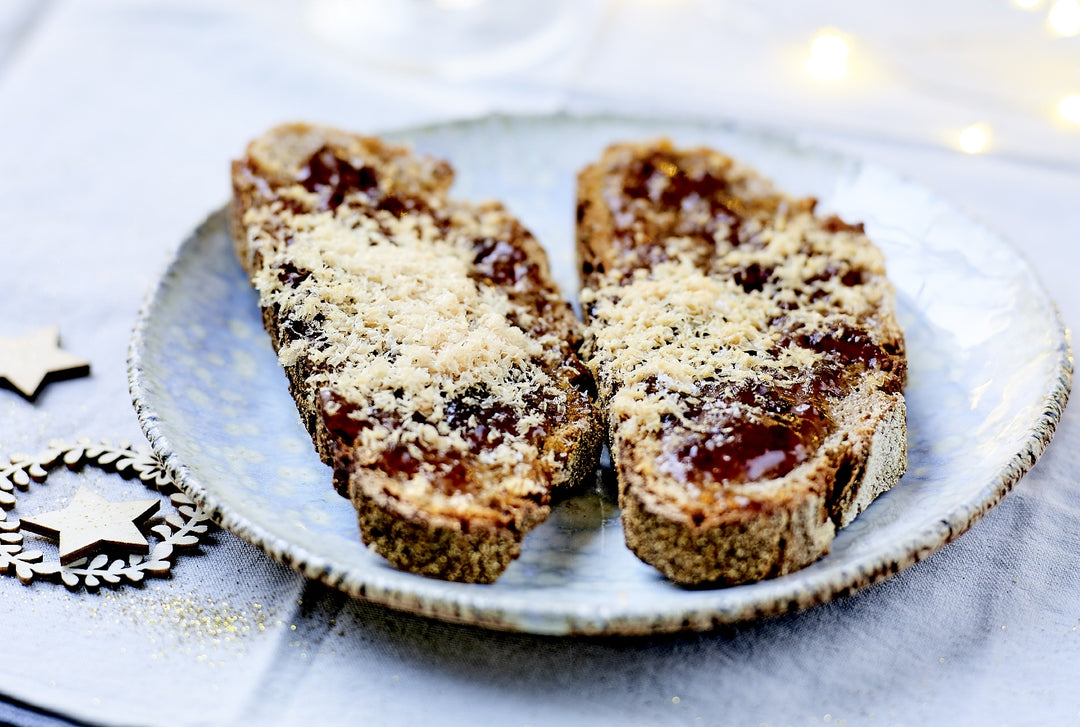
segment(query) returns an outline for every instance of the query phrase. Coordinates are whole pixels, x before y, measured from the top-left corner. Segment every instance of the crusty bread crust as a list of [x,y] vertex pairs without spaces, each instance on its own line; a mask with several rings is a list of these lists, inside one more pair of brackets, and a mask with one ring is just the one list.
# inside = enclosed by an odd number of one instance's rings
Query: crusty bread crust
[[234,196],[229,219],[238,257],[260,294],[263,321],[286,373],[299,412],[321,458],[333,467],[335,487],[356,506],[363,541],[398,567],[425,575],[467,582],[492,582],[518,556],[524,534],[547,517],[552,488],[573,485],[596,471],[602,429],[590,396],[595,384],[575,353],[581,342],[580,325],[550,277],[545,254],[533,237],[498,202],[466,203],[446,197],[453,175],[448,164],[375,139],[324,127],[292,124],[274,128],[253,142],[232,168]]
[[[674,581],[685,584],[738,584],[790,573],[827,553],[834,534],[899,479],[906,465],[903,338],[893,312],[893,295],[880,255],[857,226],[813,214],[814,201],[787,199],[751,170],[709,149],[679,150],[662,140],[641,144],[617,144],[579,174],[577,239],[587,328],[583,355],[596,377],[619,489],[623,528],[629,549]],[[743,430],[773,438],[759,446]],[[738,470],[740,455],[750,464]]]

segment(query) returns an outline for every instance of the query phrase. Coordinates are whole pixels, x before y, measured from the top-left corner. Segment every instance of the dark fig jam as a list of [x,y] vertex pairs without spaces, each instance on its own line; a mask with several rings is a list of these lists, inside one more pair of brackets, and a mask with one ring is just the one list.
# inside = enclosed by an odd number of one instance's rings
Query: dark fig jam
[[320,410],[323,422],[329,432],[347,444],[352,444],[362,431],[372,428],[378,424],[394,424],[386,412],[380,417],[374,416],[373,412],[365,411],[332,389],[324,388],[319,391]]
[[684,465],[686,481],[732,484],[781,477],[811,457],[835,426],[824,410],[824,404],[815,394],[800,387],[771,387],[758,382],[727,390],[716,384],[703,385],[698,395],[681,402],[686,424],[673,426],[668,442],[680,442],[672,453]]
[[298,172],[297,179],[309,192],[326,194],[325,209],[333,210],[342,204],[347,193],[354,190],[378,190],[378,180],[375,170],[365,165],[357,169],[347,161],[336,156],[332,150],[326,147],[321,147]]
[[762,291],[765,285],[771,278],[773,270],[769,268],[763,268],[755,262],[745,268],[736,271],[733,276],[736,283],[742,287],[744,291],[748,293]]
[[525,251],[504,239],[484,238],[473,242],[473,264],[477,274],[500,286],[513,286],[521,280],[538,275],[535,264],[529,261]]
[[391,195],[387,195],[379,198],[375,205],[375,210],[388,212],[396,217],[402,217],[409,214],[418,213],[430,213],[429,207],[423,200],[411,196]]
[[[743,204],[731,194],[726,179],[708,171],[691,173],[683,168],[677,155],[657,151],[648,158],[635,160],[624,172],[620,188],[606,198],[614,218],[616,243],[623,250],[624,260],[621,266],[628,269],[649,268],[668,259],[664,241],[674,238],[690,238],[696,241],[702,253],[696,263],[704,269],[714,253],[718,235],[734,247],[739,244],[742,221],[749,214]],[[638,200],[643,200],[658,212],[651,215],[642,215],[633,207]]]
[[850,327],[837,331],[815,331],[799,334],[781,339],[781,345],[795,344],[825,355],[829,359],[844,367],[854,364],[868,369],[889,370],[892,360],[890,352],[873,342],[868,333],[858,328]]
[[747,416],[743,418],[733,418],[717,431],[706,434],[691,432],[675,455],[688,466],[687,480],[702,483],[734,484],[782,477],[813,456],[830,430],[830,421],[809,403],[793,406],[787,416],[782,418]]
[[300,269],[290,261],[286,261],[277,266],[277,276],[280,282],[293,288],[297,288],[302,283],[311,275],[310,271]]
[[825,231],[830,233],[845,232],[852,232],[861,234],[865,232],[864,225],[862,222],[851,224],[846,222],[835,214],[828,217],[823,220],[822,226]]
[[505,404],[491,399],[485,391],[469,389],[460,397],[450,401],[445,407],[444,412],[450,426],[461,433],[470,444],[474,452],[496,446],[506,437],[517,433],[519,418],[512,408]]

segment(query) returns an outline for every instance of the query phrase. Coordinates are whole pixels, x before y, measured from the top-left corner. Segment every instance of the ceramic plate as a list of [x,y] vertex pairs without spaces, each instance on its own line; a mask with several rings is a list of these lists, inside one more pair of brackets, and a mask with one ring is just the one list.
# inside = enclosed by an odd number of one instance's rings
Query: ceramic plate
[[837,536],[830,555],[795,574],[750,585],[702,591],[673,586],[625,549],[614,494],[605,480],[556,504],[550,519],[527,536],[520,557],[493,586],[449,583],[397,571],[361,545],[352,505],[332,490],[329,469],[320,463],[299,420],[261,322],[254,294],[233,255],[223,212],[214,213],[182,246],[143,311],[130,350],[130,388],[144,431],[186,492],[207,506],[224,526],[300,571],[358,597],[426,616],[502,629],[549,634],[647,633],[691,629],[775,614],[820,603],[887,577],[928,555],[966,530],[1001,498],[1042,452],[1054,429],[1069,390],[1071,366],[1067,339],[1054,307],[1028,266],[1007,243],[929,191],[876,166],[743,127],[679,122],[555,116],[535,118],[490,118],[399,132],[391,136],[452,160],[458,172],[454,194],[469,198],[498,197],[508,204],[547,246],[556,277],[569,296],[576,290],[573,247],[575,172],[613,141],[667,135],[680,144],[707,143],[757,167],[790,193],[818,196],[822,208],[865,223],[869,234],[885,252],[909,349],[908,424],[910,466],[902,480]]

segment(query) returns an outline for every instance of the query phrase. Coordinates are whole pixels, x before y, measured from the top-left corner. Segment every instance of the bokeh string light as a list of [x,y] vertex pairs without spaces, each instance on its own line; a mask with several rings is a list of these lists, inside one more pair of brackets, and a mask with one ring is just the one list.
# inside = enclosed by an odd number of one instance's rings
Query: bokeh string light
[[1063,36],[1073,36],[1080,33],[1080,0],[1057,0],[1052,6],[1047,17],[1047,23],[1054,32]]
[[[811,42],[809,55],[805,62],[805,69],[812,76],[820,80],[837,81],[849,75],[851,58],[851,41],[833,28],[818,31]],[[1080,34],[1080,0],[1056,0],[1051,6],[1046,18],[1048,29],[1061,36],[1074,36]],[[992,127],[984,121],[970,125],[960,131],[954,138],[953,145],[958,149],[969,154],[981,154],[990,149],[992,144]],[[1070,124],[1080,126],[1080,93],[1071,93],[1061,98],[1056,107],[1056,116]],[[1013,5],[1024,10],[1036,10],[1043,4],[1042,0],[1012,0]]]
[[962,130],[959,135],[957,140],[959,148],[966,153],[971,154],[977,154],[985,152],[989,148],[991,137],[991,129],[989,125],[985,123],[977,123],[969,126]]
[[1080,125],[1080,94],[1069,94],[1062,98],[1057,107],[1058,115],[1063,119],[1074,124]]
[[806,65],[808,72],[816,78],[823,80],[838,80],[846,75],[849,55],[849,45],[846,39],[833,30],[824,30],[817,35],[811,44],[810,55]]

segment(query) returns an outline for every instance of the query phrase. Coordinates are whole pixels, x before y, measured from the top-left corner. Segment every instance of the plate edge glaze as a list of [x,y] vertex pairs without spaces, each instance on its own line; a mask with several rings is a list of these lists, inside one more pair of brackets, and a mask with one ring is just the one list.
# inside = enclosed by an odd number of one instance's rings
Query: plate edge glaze
[[[763,582],[764,592],[758,599],[735,608],[718,608],[719,604],[694,605],[678,613],[575,613],[534,611],[535,603],[516,619],[503,605],[491,604],[482,587],[436,581],[439,590],[456,587],[463,595],[459,597],[434,592],[435,586],[420,582],[409,591],[380,582],[382,578],[358,579],[334,567],[329,560],[266,531],[221,504],[180,459],[160,425],[160,418],[147,399],[141,355],[156,302],[182,261],[182,252],[192,241],[223,222],[226,208],[212,213],[180,245],[146,297],[137,317],[128,349],[127,366],[129,389],[139,423],[153,450],[182,489],[206,510],[219,525],[263,550],[275,560],[348,595],[399,610],[444,621],[505,631],[567,636],[644,635],[685,631],[702,631],[726,624],[770,617],[814,606],[845,596],[886,579],[920,561],[963,534],[996,505],[1033,466],[1051,440],[1070,394],[1073,366],[1068,332],[1055,305],[1031,267],[1010,242],[965,213],[965,217],[982,227],[998,243],[1010,250],[1031,274],[1032,281],[1055,315],[1058,362],[1054,381],[1041,403],[1041,416],[1024,443],[994,481],[983,487],[984,498],[957,508],[935,524],[904,539],[916,545],[897,555],[894,548],[868,564],[844,567],[813,587],[769,588],[780,581]],[[399,139],[429,130],[491,122],[542,122],[547,119],[583,123],[663,123],[745,133],[841,160],[856,159],[833,150],[803,144],[790,136],[758,126],[719,121],[610,116],[578,116],[566,114],[509,116],[501,114],[385,131],[385,135]],[[904,177],[887,169],[893,177]]]

